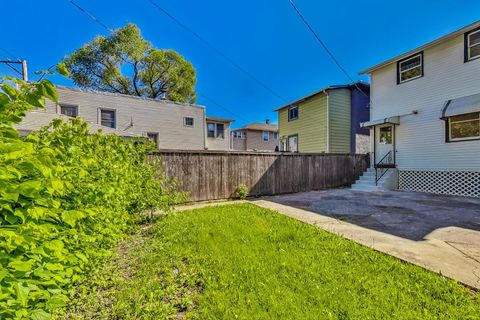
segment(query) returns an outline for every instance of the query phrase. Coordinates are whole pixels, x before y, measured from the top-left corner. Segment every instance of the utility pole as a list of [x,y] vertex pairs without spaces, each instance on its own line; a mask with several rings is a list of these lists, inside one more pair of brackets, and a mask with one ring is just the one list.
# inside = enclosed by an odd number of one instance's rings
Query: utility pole
[[[25,82],[28,82],[28,74],[27,61],[25,60],[0,60],[0,63],[6,64],[8,66],[13,69],[16,73],[20,75]],[[12,65],[21,65],[22,70],[20,71],[15,67]]]

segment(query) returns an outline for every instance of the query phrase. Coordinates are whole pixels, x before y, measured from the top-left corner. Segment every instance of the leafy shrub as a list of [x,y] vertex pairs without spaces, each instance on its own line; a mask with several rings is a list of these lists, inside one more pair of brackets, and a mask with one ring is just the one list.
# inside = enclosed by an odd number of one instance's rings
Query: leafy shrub
[[[45,128],[22,139],[14,128],[28,110],[45,106],[45,98],[57,102],[57,95],[54,87],[47,79],[36,83],[27,83],[6,77],[0,91],[0,319],[49,319],[52,311],[66,305],[77,284],[84,280],[88,272],[102,264],[111,254],[111,248],[134,227],[145,210],[168,210],[170,206],[181,199],[182,194],[175,192],[175,182],[168,179],[158,169],[159,164],[148,163],[148,154],[152,147],[150,143],[134,140],[126,141],[117,136],[100,133],[89,134],[87,124],[78,118],[67,123],[57,120]],[[18,88],[11,86],[12,81],[16,83]]]
[[237,194],[240,199],[246,199],[249,193],[248,187],[244,184],[240,184],[238,188],[237,189]]

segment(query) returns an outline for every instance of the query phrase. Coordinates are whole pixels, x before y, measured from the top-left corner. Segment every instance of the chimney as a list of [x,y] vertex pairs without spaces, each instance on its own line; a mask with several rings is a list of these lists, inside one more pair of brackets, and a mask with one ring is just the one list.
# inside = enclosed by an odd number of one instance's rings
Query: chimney
[[265,122],[266,124],[270,124],[270,119],[268,118],[266,118]]

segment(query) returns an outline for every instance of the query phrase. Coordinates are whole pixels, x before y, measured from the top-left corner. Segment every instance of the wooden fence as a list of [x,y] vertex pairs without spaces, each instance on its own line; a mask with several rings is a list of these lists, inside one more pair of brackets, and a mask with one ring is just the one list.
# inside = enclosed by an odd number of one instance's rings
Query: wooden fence
[[165,164],[167,174],[171,177],[176,177],[183,191],[189,192],[191,201],[196,201],[222,199],[235,197],[239,186],[244,183],[248,188],[250,196],[270,195],[344,187],[351,185],[369,165],[368,155],[332,154],[300,154],[278,153],[230,152],[198,151],[160,151],[151,155],[151,159],[161,159]]

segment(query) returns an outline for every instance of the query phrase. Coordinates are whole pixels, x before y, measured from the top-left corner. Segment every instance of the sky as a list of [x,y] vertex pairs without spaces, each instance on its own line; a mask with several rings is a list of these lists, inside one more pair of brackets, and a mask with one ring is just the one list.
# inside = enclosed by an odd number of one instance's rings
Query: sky
[[[232,65],[210,48],[176,24],[151,4],[149,0],[74,0],[81,6],[90,12],[110,28],[119,28],[130,22],[138,25],[144,37],[156,47],[176,50],[192,63],[197,72],[198,104],[206,106],[207,115],[235,119],[233,127],[240,127],[251,122],[263,122],[268,118],[276,124],[277,116],[274,109],[328,85],[350,83],[348,79],[332,61],[295,13],[288,0],[202,0],[156,0],[157,3],[269,88],[274,94]],[[296,5],[353,79],[368,81],[368,76],[359,76],[358,72],[480,19],[480,1],[459,0],[455,1],[349,1],[295,0]],[[0,57],[27,59],[31,81],[36,79],[33,71],[47,69],[99,34],[104,35],[109,33],[81,12],[66,0],[30,0],[8,1],[2,0],[2,35],[0,43]],[[70,80],[54,75],[50,80],[59,85],[75,86]],[[0,75],[15,75],[6,65],[0,65]]]

